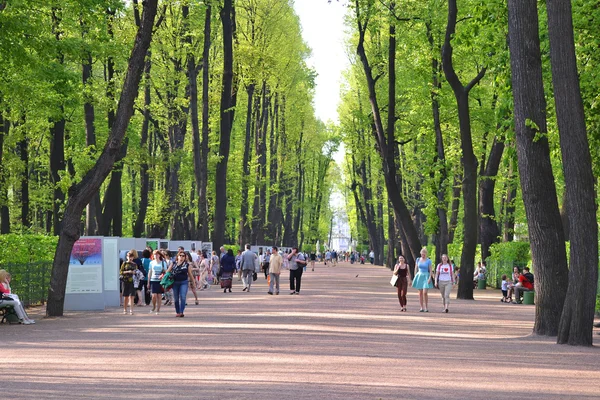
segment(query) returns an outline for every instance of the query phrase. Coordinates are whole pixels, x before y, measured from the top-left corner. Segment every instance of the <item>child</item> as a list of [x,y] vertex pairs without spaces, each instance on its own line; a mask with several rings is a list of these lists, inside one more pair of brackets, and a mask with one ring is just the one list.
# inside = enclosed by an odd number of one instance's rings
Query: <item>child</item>
[[501,288],[503,296],[501,300],[501,302],[509,302],[507,292],[508,294],[508,283],[506,274],[505,273],[502,277]]

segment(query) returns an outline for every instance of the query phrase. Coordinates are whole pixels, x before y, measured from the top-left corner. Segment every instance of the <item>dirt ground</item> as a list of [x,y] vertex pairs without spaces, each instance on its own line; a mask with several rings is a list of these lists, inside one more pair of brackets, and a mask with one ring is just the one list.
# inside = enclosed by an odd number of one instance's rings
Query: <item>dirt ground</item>
[[449,314],[441,313],[441,299],[438,290],[430,290],[429,313],[419,313],[417,290],[409,289],[408,313],[400,313],[395,289],[389,283],[391,273],[380,266],[341,264],[334,268],[317,264],[315,271],[304,272],[301,295],[288,295],[289,280],[282,277],[282,290],[279,296],[268,296],[266,282],[261,275],[249,294],[241,291],[241,282],[234,281],[233,293],[225,294],[216,287],[200,292],[200,305],[195,305],[190,292],[184,318],[176,318],[173,307],[163,307],[159,316],[149,313],[149,307],[138,307],[132,317],[114,308],[103,312],[69,313],[63,318],[42,318],[43,309],[33,309],[30,315],[38,321],[35,325],[1,325],[0,330],[2,341],[0,396],[9,399],[154,399],[173,398],[206,399],[498,399],[600,399],[600,349],[555,345],[555,339],[530,336],[534,315],[534,306],[503,304],[499,290],[475,291],[476,301],[452,300]]

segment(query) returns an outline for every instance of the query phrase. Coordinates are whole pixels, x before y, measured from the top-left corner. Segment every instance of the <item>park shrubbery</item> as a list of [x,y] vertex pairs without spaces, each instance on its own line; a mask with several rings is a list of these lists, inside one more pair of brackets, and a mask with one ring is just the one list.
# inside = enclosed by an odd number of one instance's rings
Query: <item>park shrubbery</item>
[[13,263],[21,263],[52,262],[58,241],[58,237],[54,236],[37,235],[33,234],[7,234],[5,235],[0,235],[0,264]]
[[54,255],[58,240],[57,236],[51,236],[28,234],[9,234],[0,236],[0,266],[11,274],[11,288],[13,292],[19,295],[24,304],[28,305],[32,304],[43,303],[47,296],[48,289]]
[[501,281],[501,276],[505,274],[510,277],[514,266],[521,268],[528,265],[531,261],[530,246],[529,242],[503,242],[494,244],[490,248],[491,256],[487,258],[488,285],[499,288]]

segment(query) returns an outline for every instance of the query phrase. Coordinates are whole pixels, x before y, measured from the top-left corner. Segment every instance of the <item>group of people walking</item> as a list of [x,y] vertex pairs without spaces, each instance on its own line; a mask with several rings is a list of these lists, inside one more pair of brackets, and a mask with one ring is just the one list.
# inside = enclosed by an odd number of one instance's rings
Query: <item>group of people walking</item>
[[238,251],[235,257],[231,249],[220,248],[220,255],[213,251],[210,257],[204,252],[200,251],[190,253],[180,247],[172,259],[168,250],[159,250],[145,249],[139,259],[137,251],[133,249],[127,252],[120,268],[123,314],[133,315],[137,297],[137,306],[152,306],[150,313],[160,314],[161,306],[174,305],[176,317],[184,317],[187,296],[189,289],[193,292],[196,304],[199,304],[197,291],[205,290],[218,283],[225,293],[232,292],[233,281],[236,274],[243,287],[242,291],[250,292],[253,283],[257,278],[257,272],[262,269],[269,284],[268,295],[280,295],[280,276],[283,270],[290,270],[290,295],[300,294],[302,275],[308,263],[307,257],[295,248],[281,255],[276,245],[259,256],[251,250],[251,246],[246,244],[244,252]]
[[428,307],[428,290],[434,288],[439,288],[442,298],[443,308],[442,312],[449,313],[450,295],[453,286],[457,280],[453,266],[446,254],[442,254],[441,261],[434,270],[432,267],[432,261],[428,257],[427,249],[423,248],[420,253],[420,257],[416,259],[415,272],[415,276],[411,279],[410,269],[403,256],[398,256],[398,261],[394,268],[393,274],[398,277],[395,284],[401,308],[401,312],[407,312],[407,292],[409,285],[418,290],[419,296],[420,312],[429,312]]

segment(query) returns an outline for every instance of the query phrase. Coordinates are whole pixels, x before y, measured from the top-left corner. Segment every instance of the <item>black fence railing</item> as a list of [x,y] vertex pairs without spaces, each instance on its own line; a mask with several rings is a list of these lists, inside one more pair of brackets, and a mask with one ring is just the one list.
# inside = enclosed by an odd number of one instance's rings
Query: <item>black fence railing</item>
[[8,271],[11,275],[11,291],[17,295],[25,306],[46,303],[52,268],[52,262],[23,263],[9,263],[3,264],[0,268]]

